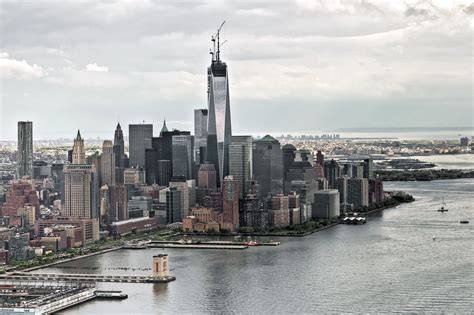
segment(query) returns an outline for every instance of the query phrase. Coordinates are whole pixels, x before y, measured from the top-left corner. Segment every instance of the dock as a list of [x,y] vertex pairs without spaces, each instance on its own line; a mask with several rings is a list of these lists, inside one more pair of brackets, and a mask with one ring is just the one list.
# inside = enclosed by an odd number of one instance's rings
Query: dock
[[185,249],[183,248],[192,249],[216,249],[237,250],[243,250],[248,248],[248,246],[244,245],[230,245],[210,244],[196,243],[188,244],[184,244],[176,242],[166,242],[164,243],[152,243],[148,244],[149,249],[150,248],[178,248]]
[[158,277],[148,276],[124,275],[108,275],[90,274],[86,274],[42,273],[16,272],[10,274],[0,275],[0,279],[5,280],[25,280],[48,281],[71,281],[88,282],[86,281],[95,282],[108,282],[131,283],[168,283],[177,279],[173,276]]

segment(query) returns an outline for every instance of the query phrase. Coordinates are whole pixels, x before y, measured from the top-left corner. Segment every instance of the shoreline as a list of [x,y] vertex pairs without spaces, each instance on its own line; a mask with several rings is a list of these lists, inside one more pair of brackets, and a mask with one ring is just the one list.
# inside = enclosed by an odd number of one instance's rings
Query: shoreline
[[24,269],[18,271],[27,272],[28,272],[39,269],[46,268],[59,264],[65,263],[89,257],[96,255],[102,254],[113,251],[118,250],[122,248],[122,246],[111,248],[110,248],[91,253],[86,254],[73,257],[70,258],[60,259],[56,261],[42,265],[40,265]]

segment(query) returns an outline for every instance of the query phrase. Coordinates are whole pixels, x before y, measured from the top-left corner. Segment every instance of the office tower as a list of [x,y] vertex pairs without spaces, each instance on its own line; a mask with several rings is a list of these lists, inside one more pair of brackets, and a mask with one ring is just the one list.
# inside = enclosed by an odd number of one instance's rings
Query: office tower
[[228,148],[231,142],[231,119],[230,106],[229,89],[227,65],[220,60],[219,31],[217,34],[217,51],[213,52],[211,65],[208,69],[208,113],[207,160],[215,165],[217,176],[217,184],[220,188],[223,178],[229,174]]
[[222,197],[223,199],[223,222],[226,230],[235,231],[239,228],[239,212],[240,184],[232,175],[228,175],[230,176],[225,177],[223,183]]
[[108,217],[109,222],[113,222],[125,220],[129,219],[128,212],[128,195],[126,187],[122,185],[116,185],[118,186],[109,187],[109,219]]
[[295,160],[296,154],[295,154],[297,149],[294,145],[290,144],[286,144],[282,147],[283,161],[283,178],[285,182],[286,177],[286,173],[287,173],[289,168],[293,163]]
[[276,195],[283,192],[283,159],[279,141],[267,134],[264,138],[254,141],[253,158],[253,169],[254,179],[260,186],[260,195],[263,199],[270,193]]
[[288,195],[291,190],[291,183],[298,180],[307,182],[314,181],[317,179],[316,171],[309,161],[295,161],[287,168],[286,178],[284,182],[284,193]]
[[337,179],[337,188],[339,192],[340,196],[340,205],[344,213],[347,208],[347,204],[348,186],[348,182],[349,176],[342,176]]
[[242,201],[240,220],[241,226],[250,227],[257,231],[267,229],[269,226],[269,215],[267,210],[265,210],[260,206],[261,204],[258,197],[254,194],[247,194]]
[[251,136],[232,136],[232,142],[229,148],[229,175],[233,175],[235,179],[239,181],[240,189],[240,198],[242,198],[250,189],[251,182],[253,174],[252,170],[253,158],[253,140]]
[[190,206],[189,201],[189,193],[188,184],[185,177],[183,176],[180,176],[176,177],[172,177],[172,178],[169,184],[170,188],[175,187],[181,193],[180,198],[181,208],[180,206],[181,212],[181,217],[179,221],[183,218],[187,216],[188,216]]
[[377,178],[375,179],[370,179],[369,182],[369,203],[382,203],[384,200],[383,181]]
[[74,140],[73,150],[72,157],[72,164],[85,164],[86,162],[85,158],[84,141],[81,136],[80,131],[81,130],[78,130],[76,138]]
[[193,153],[194,155],[192,136],[188,135],[176,135],[172,137],[172,172],[173,176],[183,176],[187,179],[192,179],[193,163]]
[[97,218],[99,214],[98,211],[98,203],[97,196],[98,188],[96,176],[96,171],[94,165],[78,164],[65,165],[64,172],[64,184],[65,188],[64,199],[64,208],[62,215],[70,217],[89,218]]
[[332,159],[332,160],[324,162],[324,175],[328,182],[329,188],[336,188],[337,182],[337,178],[340,177],[340,169],[339,165],[336,161]]
[[205,163],[206,164],[201,164],[198,173],[198,188],[203,189],[215,190],[216,188],[216,183],[217,181],[216,176],[216,172],[215,168],[213,164]]
[[205,160],[205,156],[202,156],[201,153],[204,152],[207,146],[207,133],[208,113],[208,109],[194,109],[194,126],[195,148],[195,160],[198,164],[202,164]]
[[20,179],[24,176],[27,176],[31,179],[33,179],[33,129],[32,122],[26,121],[18,121],[18,149],[17,172],[17,178]]
[[171,169],[172,169],[170,160],[158,160],[157,163],[157,174],[155,179],[157,184],[161,186],[168,186],[170,180],[172,176]]
[[129,124],[129,162],[130,166],[134,167],[138,167],[145,168],[145,150],[152,148],[153,126],[152,124]]
[[322,190],[315,192],[314,197],[313,210],[312,214],[313,218],[323,218],[327,219],[339,217],[340,213],[340,200],[339,191],[332,189],[334,190]]
[[[172,140],[174,136],[190,136],[190,131],[184,131],[176,130],[168,131],[165,125],[164,125],[161,132],[159,138],[154,138],[152,143],[152,147],[156,152],[156,156],[157,160],[166,160],[173,161],[173,140]],[[173,175],[173,163],[171,163],[171,172]],[[192,151],[191,154],[192,157]]]
[[98,187],[101,187],[101,156],[97,150],[94,154],[91,155],[86,158],[86,164],[89,165],[93,165],[95,168],[96,175],[96,179]]
[[347,203],[352,206],[354,210],[360,209],[369,205],[368,198],[369,193],[368,184],[368,180],[365,178],[348,178],[348,190]]
[[125,148],[123,133],[120,123],[118,123],[114,134],[113,153],[114,151],[115,165],[116,171],[115,178],[116,182],[123,184],[123,170],[127,167],[126,163]]
[[52,178],[54,182],[54,191],[59,193],[61,195],[59,195],[62,201],[63,200],[62,195],[63,197],[64,191],[64,178],[63,174],[64,164],[60,164],[54,163],[51,167],[51,172]]
[[321,165],[319,166],[324,166],[324,154],[320,151],[322,150],[318,150],[317,152],[316,159],[316,164]]
[[314,163],[314,158],[309,150],[305,149],[300,149],[299,151],[298,149],[295,155],[295,161],[299,161],[311,163],[310,164],[312,167]]
[[180,191],[175,187],[170,187],[165,190],[166,198],[166,219],[168,224],[176,222],[181,222],[182,218],[181,213],[182,213],[181,208],[181,191]]
[[363,177],[369,180],[373,178],[373,159],[369,157],[364,159],[362,164],[363,168]]
[[108,140],[104,140],[102,148],[101,163],[101,168],[100,170],[101,174],[100,179],[101,177],[101,184],[103,185],[105,184],[109,186],[115,186],[115,177],[116,173],[115,166],[115,159],[112,141]]
[[100,217],[99,215],[100,223],[103,224],[109,223],[108,219],[109,215],[109,189],[108,185],[104,185],[100,188],[99,195],[99,209]]

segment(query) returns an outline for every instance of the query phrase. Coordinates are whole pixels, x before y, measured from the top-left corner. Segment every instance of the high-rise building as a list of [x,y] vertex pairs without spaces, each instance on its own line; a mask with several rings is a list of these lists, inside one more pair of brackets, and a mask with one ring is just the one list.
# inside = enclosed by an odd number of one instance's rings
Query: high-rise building
[[384,198],[383,181],[378,178],[374,179],[370,179],[369,182],[369,203],[382,203],[384,200]]
[[260,197],[265,198],[270,193],[275,195],[283,193],[283,163],[282,152],[279,141],[267,134],[264,138],[254,141],[253,158],[253,168],[254,180],[256,180],[260,186]]
[[373,178],[373,171],[374,167],[373,166],[373,159],[370,157],[364,159],[362,164],[363,166],[363,177],[369,180]]
[[321,165],[319,166],[324,166],[324,154],[320,151],[322,150],[318,150],[317,152],[316,159],[316,164]]
[[164,191],[166,195],[166,219],[168,224],[176,222],[181,222],[182,220],[181,211],[181,191],[180,191],[175,187],[170,187],[165,190]]
[[287,168],[286,178],[284,182],[284,193],[288,195],[291,190],[291,183],[294,181],[304,181],[308,182],[315,181],[317,178],[316,171],[309,161],[295,161]]
[[102,185],[115,186],[115,178],[116,172],[115,163],[116,161],[114,153],[114,147],[111,140],[104,140],[102,148],[101,163],[101,167],[100,171],[102,176],[100,176]]
[[181,205],[180,210],[181,208],[181,216],[179,222],[183,218],[189,215],[189,210],[190,206],[189,199],[189,191],[188,184],[185,177],[183,176],[179,176],[177,177],[172,177],[172,178],[169,184],[170,187],[174,187],[179,191],[181,192],[180,199]]
[[347,208],[348,185],[348,181],[349,177],[347,176],[342,176],[337,179],[337,188],[339,192],[340,198],[340,205],[342,209],[343,212],[345,212]]
[[349,178],[347,187],[348,191],[347,202],[348,204],[352,205],[353,209],[356,210],[369,205],[369,197],[368,180],[365,178]]
[[206,164],[201,164],[198,173],[198,188],[203,189],[215,190],[216,188],[216,171],[214,165],[215,164],[204,163]]
[[89,165],[93,165],[95,168],[96,175],[96,179],[98,187],[101,187],[101,156],[97,150],[94,154],[91,155],[86,157],[86,162],[85,164]]
[[84,164],[86,163],[84,145],[84,139],[81,137],[80,130],[78,130],[76,138],[75,137],[74,142],[72,156],[72,164]]
[[332,160],[324,162],[324,175],[328,182],[329,188],[333,189],[338,187],[337,186],[337,178],[340,177],[340,168],[338,162],[332,159]]
[[152,124],[129,124],[129,162],[130,166],[134,167],[138,167],[145,168],[145,150],[152,148],[153,126]]
[[64,199],[64,206],[62,215],[70,217],[87,218],[98,218],[98,201],[97,196],[99,188],[97,184],[95,167],[93,165],[79,164],[71,164],[65,166],[64,172],[64,184],[65,188]]
[[61,199],[62,200],[63,200],[64,190],[64,178],[63,174],[64,164],[54,163],[51,167],[51,172],[52,178],[54,182],[54,191],[58,192]]
[[172,168],[171,161],[169,160],[158,160],[157,163],[157,173],[155,179],[157,184],[161,186],[168,186],[170,180],[172,176],[171,170]]
[[108,215],[109,222],[113,222],[125,220],[129,219],[128,212],[128,196],[126,187],[122,185],[116,185],[118,186],[109,187],[109,217]]
[[18,121],[18,150],[17,173],[17,178],[20,179],[24,176],[27,176],[31,179],[33,179],[33,123],[29,121]]
[[[208,104],[207,153],[207,160],[215,165],[218,185],[220,188],[223,178],[229,174],[229,163],[228,159],[229,153],[228,148],[231,142],[231,119],[228,75],[227,66],[220,58],[220,49],[218,44],[217,51],[212,54],[212,60],[211,64],[208,68]],[[218,32],[217,38],[220,36]]]
[[283,163],[283,177],[284,181],[285,181],[288,170],[295,160],[296,154],[295,154],[297,149],[294,145],[290,144],[286,144],[282,147]]
[[193,156],[194,152],[193,147],[193,139],[191,135],[176,135],[172,137],[172,172],[173,176],[183,176],[187,179],[191,179],[193,172]]
[[242,198],[250,189],[251,182],[253,174],[252,170],[253,158],[253,140],[251,136],[232,136],[232,142],[229,148],[229,175],[233,175],[235,179],[239,181],[240,189],[240,198]]
[[314,195],[313,212],[312,214],[313,218],[324,218],[328,219],[338,217],[340,214],[340,198],[338,190],[332,189],[330,190],[324,190],[316,191]]
[[115,178],[116,182],[123,184],[123,172],[126,167],[129,167],[126,164],[125,147],[123,133],[120,123],[118,123],[114,134],[113,153],[114,151],[115,163],[116,173]]
[[230,176],[225,177],[223,183],[222,195],[223,201],[223,225],[225,229],[232,231],[236,231],[239,226],[239,202],[240,194],[239,192],[240,188],[240,184],[232,175],[228,175]]
[[195,160],[198,164],[202,164],[205,160],[205,156],[201,156],[201,153],[204,153],[207,146],[207,133],[208,113],[208,109],[194,109],[194,126],[195,148]]

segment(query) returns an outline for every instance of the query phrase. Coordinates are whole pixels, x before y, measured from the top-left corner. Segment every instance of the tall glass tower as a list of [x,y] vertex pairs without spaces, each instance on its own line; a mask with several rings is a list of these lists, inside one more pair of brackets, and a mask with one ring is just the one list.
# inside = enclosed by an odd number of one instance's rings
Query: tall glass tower
[[220,186],[224,177],[229,174],[229,146],[231,142],[231,121],[229,91],[227,65],[221,61],[220,56],[219,28],[216,35],[211,39],[215,43],[217,39],[217,51],[211,52],[212,56],[212,61],[210,67],[208,67],[208,124],[207,147],[207,160],[215,166],[217,174],[217,185]]

